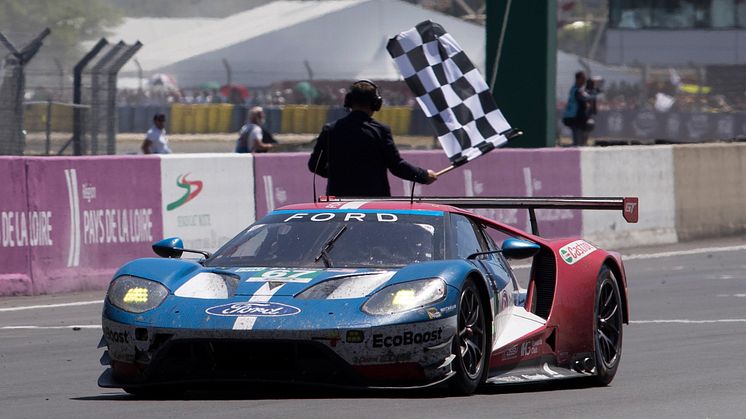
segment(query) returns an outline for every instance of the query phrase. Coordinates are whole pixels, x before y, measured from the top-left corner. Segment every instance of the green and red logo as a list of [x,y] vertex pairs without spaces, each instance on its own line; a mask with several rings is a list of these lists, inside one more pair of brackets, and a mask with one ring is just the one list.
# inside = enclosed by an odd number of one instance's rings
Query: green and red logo
[[[203,187],[203,182],[198,180],[194,181],[191,181],[186,178],[190,175],[189,173],[184,175],[177,177],[176,185],[181,188],[186,189],[184,195],[175,201],[167,205],[167,211],[173,210],[185,204],[195,198],[201,191]],[[192,189],[194,186],[194,190]]]
[[567,264],[571,265],[582,259],[596,250],[598,249],[591,244],[583,240],[577,240],[562,247],[559,250],[560,255]]

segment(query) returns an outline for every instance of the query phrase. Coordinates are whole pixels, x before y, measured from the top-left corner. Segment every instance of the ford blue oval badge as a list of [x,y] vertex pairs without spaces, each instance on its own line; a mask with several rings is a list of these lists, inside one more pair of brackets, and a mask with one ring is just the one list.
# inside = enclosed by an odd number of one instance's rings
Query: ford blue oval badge
[[237,317],[242,316],[253,317],[276,316],[285,316],[298,314],[301,310],[296,307],[279,303],[267,302],[240,302],[211,307],[205,310],[209,314],[220,316],[230,316]]

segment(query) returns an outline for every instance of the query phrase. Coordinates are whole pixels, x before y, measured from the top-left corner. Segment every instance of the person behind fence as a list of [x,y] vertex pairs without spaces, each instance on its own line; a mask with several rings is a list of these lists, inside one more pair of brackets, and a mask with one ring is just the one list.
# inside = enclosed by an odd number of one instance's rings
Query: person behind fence
[[593,128],[594,124],[593,116],[595,112],[595,105],[596,95],[601,91],[595,88],[591,91],[588,90],[586,85],[588,80],[586,74],[582,71],[575,72],[575,83],[570,89],[568,99],[563,116],[563,123],[571,129],[572,133],[572,142],[574,146],[586,146],[589,134]]
[[438,178],[434,171],[417,167],[407,162],[401,157],[393,139],[390,127],[372,118],[373,113],[381,109],[382,100],[377,86],[372,81],[362,80],[352,85],[344,100],[344,107],[349,109],[349,113],[336,121],[325,125],[319,135],[307,165],[310,171],[328,179],[326,195],[342,197],[387,197],[391,195],[387,171],[402,179],[424,184],[431,184]]
[[265,114],[263,108],[259,106],[254,106],[249,111],[249,122],[242,126],[239,132],[239,137],[236,143],[235,152],[240,153],[261,153],[269,151],[276,142],[268,132],[263,127],[265,120]]
[[146,136],[142,144],[141,149],[144,154],[169,154],[172,152],[168,144],[165,127],[166,118],[163,113],[157,113],[153,118],[153,126],[147,131]]

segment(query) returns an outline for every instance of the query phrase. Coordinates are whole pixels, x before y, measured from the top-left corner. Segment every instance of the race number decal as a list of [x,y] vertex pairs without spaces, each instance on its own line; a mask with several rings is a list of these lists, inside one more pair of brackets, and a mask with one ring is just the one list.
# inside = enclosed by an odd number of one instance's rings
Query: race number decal
[[246,282],[264,282],[269,281],[291,283],[307,283],[322,272],[318,270],[296,269],[265,269],[255,272]]

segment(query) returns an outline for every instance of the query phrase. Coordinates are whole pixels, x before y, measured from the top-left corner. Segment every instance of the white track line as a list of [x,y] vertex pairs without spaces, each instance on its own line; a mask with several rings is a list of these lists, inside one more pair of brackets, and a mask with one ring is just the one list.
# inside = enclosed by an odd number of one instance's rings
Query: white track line
[[41,305],[25,306],[2,308],[0,308],[0,312],[9,312],[26,310],[52,308],[63,307],[78,306],[95,304],[99,304],[103,303],[103,300],[96,300],[92,301],[86,301],[66,303],[56,304]]
[[[713,247],[707,248],[699,248],[684,250],[642,254],[623,255],[622,257],[623,261],[653,259],[680,256],[709,253],[740,251],[746,250],[746,245],[738,245],[736,246]],[[529,264],[518,265],[512,266],[512,269],[527,269],[531,267],[530,263]]]
[[736,246],[713,247],[707,248],[698,248],[686,250],[675,251],[644,254],[624,255],[622,260],[636,260],[653,259],[677,256],[689,255],[707,253],[738,251],[746,250],[746,245],[738,245]]
[[672,319],[670,320],[648,320],[630,321],[631,324],[656,324],[669,323],[692,324],[699,324],[722,323],[746,323],[746,319],[728,319],[706,320],[699,320],[677,319]]
[[23,330],[36,329],[40,330],[53,329],[100,329],[103,327],[100,325],[78,325],[56,326],[43,326],[23,325],[18,326],[4,326],[0,327],[0,330]]

